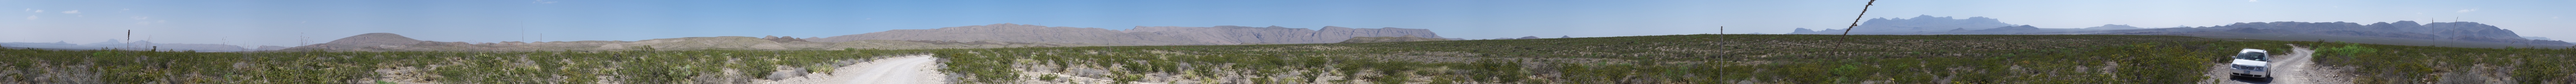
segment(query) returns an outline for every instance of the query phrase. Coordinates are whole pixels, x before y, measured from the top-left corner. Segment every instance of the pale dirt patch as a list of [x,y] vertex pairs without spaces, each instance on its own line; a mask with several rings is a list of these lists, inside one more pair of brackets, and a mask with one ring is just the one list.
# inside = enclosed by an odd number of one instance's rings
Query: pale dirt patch
[[834,69],[830,72],[823,74],[811,74],[801,77],[784,78],[780,80],[763,80],[755,81],[756,84],[942,84],[946,83],[947,77],[936,70],[938,66],[937,58],[930,57],[929,55],[913,55],[878,59],[873,61],[845,66]]

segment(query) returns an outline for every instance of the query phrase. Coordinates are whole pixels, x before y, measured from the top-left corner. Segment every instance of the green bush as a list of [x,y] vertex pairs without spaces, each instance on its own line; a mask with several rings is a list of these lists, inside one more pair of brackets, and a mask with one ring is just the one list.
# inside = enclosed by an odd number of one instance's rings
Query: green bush
[[1043,81],[1053,81],[1059,77],[1055,75],[1042,75],[1042,76],[1038,78]]
[[2380,50],[2377,49],[2365,47],[2355,44],[2347,44],[2347,45],[2340,47],[2328,48],[2324,48],[2323,51],[2328,53],[2332,56],[2349,56],[2358,55],[2364,53],[2374,53]]

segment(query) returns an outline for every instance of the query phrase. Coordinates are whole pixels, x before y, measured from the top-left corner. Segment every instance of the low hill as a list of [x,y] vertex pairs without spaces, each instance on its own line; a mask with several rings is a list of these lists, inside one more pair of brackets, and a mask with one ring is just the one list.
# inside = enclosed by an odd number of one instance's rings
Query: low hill
[[1407,35],[1409,36],[1391,37],[1354,37],[1348,40],[1343,41],[1338,43],[1368,43],[1389,42],[1399,42],[1422,41],[1447,41],[1450,39],[1428,38],[1416,37]]
[[259,46],[258,48],[254,49],[251,50],[254,51],[261,51],[278,50],[282,50],[287,48],[291,48],[293,47],[277,46]]
[[2092,29],[2111,30],[2115,30],[2134,29],[2145,29],[2147,28],[2143,28],[2126,25],[2125,25],[2124,25],[2104,24],[2106,25],[2094,27],[2081,28],[2084,29]]
[[366,33],[342,38],[319,44],[313,44],[288,48],[283,50],[356,50],[361,51],[380,50],[401,49],[399,48],[410,47],[407,45],[422,44],[435,44],[439,42],[430,42],[413,39],[401,35],[390,33]]

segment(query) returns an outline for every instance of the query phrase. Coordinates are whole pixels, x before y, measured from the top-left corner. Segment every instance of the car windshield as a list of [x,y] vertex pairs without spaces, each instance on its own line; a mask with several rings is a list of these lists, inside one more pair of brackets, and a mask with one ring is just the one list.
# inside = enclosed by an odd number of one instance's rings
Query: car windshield
[[2239,53],[2241,54],[2234,57],[2237,59],[2255,60],[2258,61],[2268,61],[2268,59],[2265,59],[2266,54],[2262,52],[2247,52],[2243,53]]

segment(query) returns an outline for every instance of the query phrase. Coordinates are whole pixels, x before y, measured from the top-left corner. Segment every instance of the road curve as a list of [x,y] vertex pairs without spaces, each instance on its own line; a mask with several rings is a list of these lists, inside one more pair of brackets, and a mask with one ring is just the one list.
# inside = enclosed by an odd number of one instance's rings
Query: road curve
[[911,55],[879,59],[863,63],[847,66],[840,67],[826,74],[816,74],[809,77],[792,78],[770,83],[773,84],[944,84],[946,79],[937,70],[937,59],[928,55]]
[[2316,66],[2310,58],[2316,51],[2312,50],[2311,48],[2292,44],[2285,44],[2293,47],[2290,53],[2286,53],[2282,55],[2275,55],[2268,59],[2274,60],[2273,74],[2271,79],[2250,78],[2240,78],[2228,76],[2229,68],[2224,67],[2225,64],[2214,64],[2212,70],[2207,74],[2217,79],[2210,79],[2221,84],[2347,84],[2351,82],[2342,80],[2349,79],[2342,76],[2336,76],[2337,73],[2333,70],[2321,69]]

